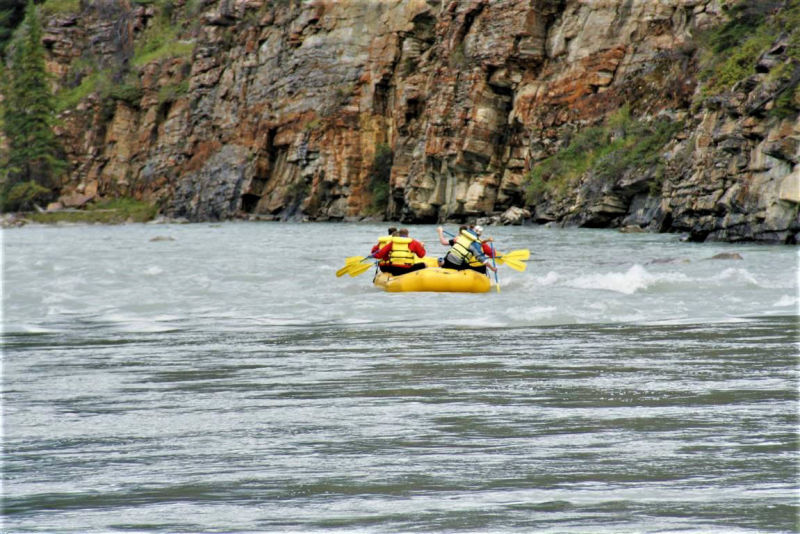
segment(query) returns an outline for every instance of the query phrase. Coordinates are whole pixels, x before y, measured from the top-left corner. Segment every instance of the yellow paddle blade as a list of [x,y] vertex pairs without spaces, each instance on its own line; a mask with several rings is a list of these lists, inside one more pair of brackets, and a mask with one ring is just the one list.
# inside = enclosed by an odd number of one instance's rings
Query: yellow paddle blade
[[345,274],[349,273],[352,268],[356,267],[358,263],[362,261],[367,258],[361,256],[355,256],[346,258],[345,262],[345,266],[336,271],[336,277],[340,277]]
[[366,263],[362,264],[352,265],[348,274],[352,277],[356,277],[373,267],[373,263]]
[[518,260],[506,259],[504,263],[507,266],[513,269],[521,272],[526,270],[527,265],[525,262]]
[[343,275],[348,273],[353,266],[353,264],[348,264],[336,271],[336,276],[339,277],[343,276]]
[[520,260],[524,261],[530,259],[530,251],[527,249],[517,249],[519,250],[514,250],[506,253],[501,256],[503,259]]

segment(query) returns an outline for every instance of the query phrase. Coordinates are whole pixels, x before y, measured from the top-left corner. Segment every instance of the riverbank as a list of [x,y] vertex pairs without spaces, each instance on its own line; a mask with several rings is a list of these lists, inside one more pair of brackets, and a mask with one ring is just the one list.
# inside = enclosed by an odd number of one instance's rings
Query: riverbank
[[[0,228],[10,228],[24,226],[32,223],[56,225],[61,224],[112,224],[150,222],[159,219],[157,206],[153,204],[128,198],[120,198],[101,202],[89,204],[80,208],[65,208],[58,204],[52,205],[45,209],[40,209],[35,211],[7,213],[0,215]],[[168,222],[180,222],[174,220]]]

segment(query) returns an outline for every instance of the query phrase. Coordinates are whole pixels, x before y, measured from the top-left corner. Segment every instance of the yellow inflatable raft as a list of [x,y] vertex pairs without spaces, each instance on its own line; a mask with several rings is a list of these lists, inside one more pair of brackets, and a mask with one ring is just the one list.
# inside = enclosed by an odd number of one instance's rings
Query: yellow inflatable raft
[[434,267],[429,267],[420,270],[394,277],[386,273],[379,272],[372,283],[388,292],[462,292],[481,293],[490,291],[491,283],[487,276],[470,269],[459,271]]

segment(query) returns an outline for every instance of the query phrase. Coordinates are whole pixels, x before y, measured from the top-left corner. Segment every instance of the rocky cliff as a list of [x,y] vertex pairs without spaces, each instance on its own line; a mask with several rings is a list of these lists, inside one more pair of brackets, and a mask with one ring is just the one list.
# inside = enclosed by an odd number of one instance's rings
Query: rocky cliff
[[[505,223],[527,219],[542,223],[684,232],[691,240],[754,240],[794,243],[800,238],[800,145],[797,32],[784,13],[796,13],[797,0],[768,0],[756,17],[737,20],[768,36],[742,60],[730,51],[756,46],[746,36],[731,40],[731,50],[714,50],[714,38],[725,38],[744,9],[739,2],[720,0],[204,0],[136,2],[105,0],[86,4],[75,13],[52,13],[47,19],[45,39],[59,95],[75,95],[64,107],[59,131],[73,168],[63,184],[64,201],[76,204],[98,197],[129,196],[157,202],[165,215],[199,220],[247,217],[274,219],[348,220],[369,216],[417,223],[482,218]],[[742,69],[737,79],[725,80],[725,65],[716,55]]]

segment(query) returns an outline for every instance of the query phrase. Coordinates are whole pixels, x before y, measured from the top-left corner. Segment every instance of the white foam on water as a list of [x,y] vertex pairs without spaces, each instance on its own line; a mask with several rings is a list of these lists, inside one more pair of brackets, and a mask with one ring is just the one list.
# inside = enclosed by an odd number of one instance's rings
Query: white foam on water
[[506,323],[515,326],[540,325],[565,323],[573,322],[575,318],[568,310],[561,309],[557,306],[533,306],[520,309],[509,315]]
[[740,268],[727,268],[717,275],[711,277],[708,281],[720,285],[728,285],[732,283],[735,283],[740,286],[744,285],[754,287],[761,287],[761,286],[755,276],[746,269]]
[[558,273],[554,271],[549,271],[545,276],[541,277],[536,277],[535,279],[538,284],[543,286],[547,286],[552,285],[556,283],[561,279]]
[[679,274],[671,275],[654,275],[648,272],[643,266],[636,264],[625,272],[615,272],[580,276],[567,282],[566,286],[581,289],[600,290],[611,291],[629,295],[645,289],[662,280],[686,278]]
[[797,308],[799,300],[798,297],[789,295],[783,295],[778,301],[773,304],[773,307],[793,307]]
[[[672,271],[660,273],[651,272],[639,264],[635,264],[626,271],[582,275],[563,283],[568,287],[591,290],[604,290],[629,295],[651,289],[666,289],[678,287],[693,287],[702,288],[710,286],[717,287],[758,288],[764,287],[753,274],[746,269],[740,268],[728,268],[709,277],[692,277],[680,272]],[[548,282],[559,279],[558,274],[548,273],[546,278]]]
[[152,333],[167,332],[175,330],[176,326],[172,323],[180,317],[171,314],[169,315],[163,314],[150,316],[121,312],[117,310],[109,313],[105,313],[92,319],[94,321],[98,321],[102,323],[108,323],[111,328],[119,332],[138,333]]
[[4,330],[7,332],[20,332],[30,334],[45,334],[58,332],[58,330],[54,328],[26,323],[15,323],[6,323]]
[[65,293],[60,293],[52,292],[54,293],[47,294],[40,300],[44,304],[56,304],[60,303],[74,299],[72,295]]

